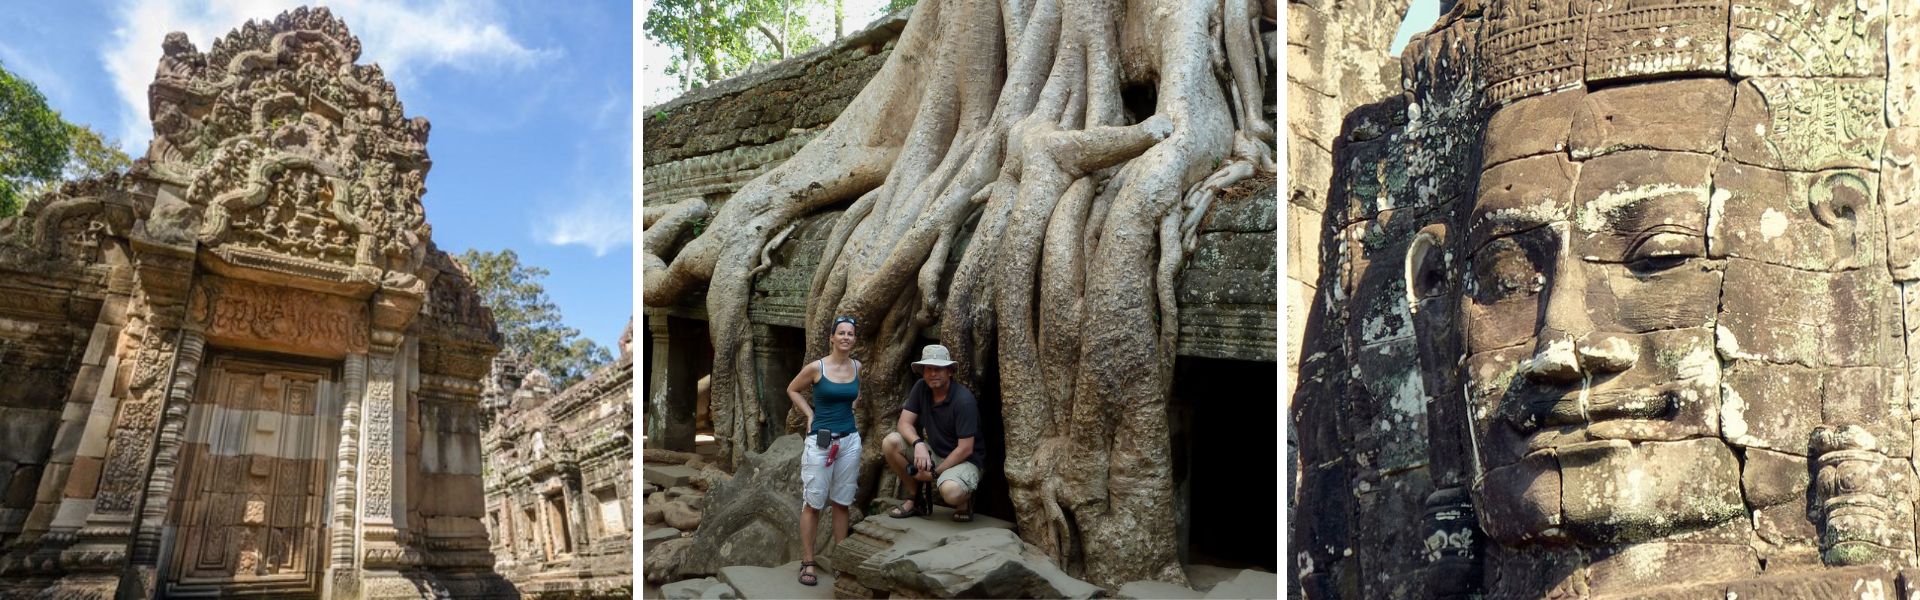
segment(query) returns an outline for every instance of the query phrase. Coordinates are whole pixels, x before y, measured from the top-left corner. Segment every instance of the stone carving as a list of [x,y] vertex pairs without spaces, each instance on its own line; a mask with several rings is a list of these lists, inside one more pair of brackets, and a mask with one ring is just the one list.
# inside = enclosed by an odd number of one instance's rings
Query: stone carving
[[189,309],[190,318],[205,328],[207,335],[217,340],[241,340],[254,345],[290,345],[336,355],[368,351],[369,333],[365,306],[345,298],[304,294],[291,290],[240,280],[206,277],[199,283]]
[[201,53],[182,36],[167,38],[164,58],[149,92],[155,106],[155,138],[148,155],[154,172],[188,183],[183,200],[200,212],[195,235],[203,244],[241,254],[261,254],[335,266],[342,280],[378,280],[384,271],[405,286],[423,261],[428,233],[420,200],[428,167],[425,145],[430,127],[423,118],[405,118],[394,91],[377,66],[355,64],[361,46],[328,11],[300,8],[267,22],[252,22],[220,40],[209,53]]
[[528,595],[559,597],[632,597],[633,539],[643,524],[630,511],[637,489],[632,478],[633,445],[631,441],[633,357],[629,354],[562,391],[553,391],[547,375],[511,349],[495,359],[481,400],[487,426],[480,437],[485,457],[485,523],[492,542],[489,563]]
[[1638,2],[1623,0],[1604,0],[1595,4],[1587,32],[1588,40],[1585,55],[1585,75],[1589,83],[1656,74],[1694,72],[1724,72],[1727,64],[1727,3],[1710,1]]
[[362,406],[366,416],[363,448],[365,452],[363,514],[367,517],[378,519],[392,519],[393,456],[398,450],[394,444],[393,433],[395,360],[388,355],[370,355],[366,399]]
[[1820,542],[1823,560],[1834,566],[1866,564],[1879,560],[1887,554],[1882,537],[1889,524],[1892,510],[1885,481],[1878,472],[1886,458],[1878,453],[1875,437],[1860,427],[1847,425],[1829,428],[1825,426],[1814,429],[1811,445],[1818,462],[1818,475],[1815,481],[1818,504],[1810,508],[1809,517],[1823,524]]
[[[1335,158],[1321,235],[1318,279],[1294,409],[1299,448],[1293,580],[1306,597],[1703,597],[1785,597],[1901,578],[1897,570],[1915,567],[1912,321],[1914,153],[1896,77],[1886,66],[1914,34],[1887,14],[1908,15],[1912,7],[1840,2],[1629,3],[1495,2],[1478,11],[1462,5],[1408,45],[1402,65],[1404,95],[1347,114]],[[1435,169],[1474,152],[1432,152],[1449,134],[1473,140],[1477,169]],[[1424,556],[1424,595],[1396,586],[1408,555]],[[1434,106],[1464,107],[1444,123],[1427,119]],[[1456,41],[1478,30],[1476,45]]]
[[492,572],[481,503],[479,381],[499,342],[494,322],[457,266],[433,245],[420,200],[428,167],[426,120],[408,116],[377,66],[355,64],[360,44],[327,9],[300,9],[240,27],[201,53],[182,33],[167,36],[149,93],[155,136],[147,154],[125,175],[67,183],[0,225],[0,418],[12,445],[0,444],[0,597],[173,597],[203,595],[314,596],[326,585],[333,597],[511,597],[519,591]]
[[1739,77],[1772,76],[1805,77],[1870,77],[1886,75],[1887,47],[1886,4],[1877,2],[1795,2],[1788,0],[1735,0],[1732,4],[1731,61],[1732,73]]

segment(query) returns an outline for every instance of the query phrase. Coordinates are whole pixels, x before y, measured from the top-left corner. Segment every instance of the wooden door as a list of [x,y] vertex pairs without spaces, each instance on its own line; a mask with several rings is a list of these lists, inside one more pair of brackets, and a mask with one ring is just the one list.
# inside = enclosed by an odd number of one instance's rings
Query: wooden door
[[280,596],[317,594],[326,554],[326,481],[337,430],[337,406],[332,369],[289,362],[218,355],[200,377],[201,386],[190,408],[174,517],[177,527],[172,548],[170,591],[177,595],[259,593]]

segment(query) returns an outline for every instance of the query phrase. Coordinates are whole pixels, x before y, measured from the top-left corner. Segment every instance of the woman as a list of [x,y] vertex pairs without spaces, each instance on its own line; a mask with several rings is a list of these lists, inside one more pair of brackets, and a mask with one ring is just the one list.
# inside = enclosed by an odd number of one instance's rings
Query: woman
[[[831,327],[830,355],[806,365],[788,386],[787,392],[794,406],[807,416],[808,434],[804,441],[801,478],[803,501],[800,529],[804,547],[799,582],[809,586],[818,585],[814,557],[814,542],[820,510],[831,502],[836,545],[847,537],[850,518],[848,505],[853,503],[857,487],[861,442],[854,416],[854,405],[859,396],[859,363],[849,356],[855,341],[855,322],[852,317],[835,317]],[[801,392],[811,385],[813,405],[809,405]]]

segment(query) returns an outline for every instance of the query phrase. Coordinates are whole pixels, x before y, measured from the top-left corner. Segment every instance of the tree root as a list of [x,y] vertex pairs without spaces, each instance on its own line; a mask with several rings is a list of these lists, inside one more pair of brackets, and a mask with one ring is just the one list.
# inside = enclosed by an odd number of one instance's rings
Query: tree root
[[[960,378],[979,394],[1000,399],[1006,440],[983,440],[987,453],[1002,454],[1021,534],[1074,574],[1106,587],[1142,578],[1184,583],[1174,544],[1167,408],[1179,330],[1175,285],[1201,223],[1220,189],[1272,165],[1273,128],[1263,117],[1264,72],[1256,17],[1248,1],[1121,0],[924,0],[879,74],[822,134],[785,163],[745,186],[669,265],[656,258],[652,225],[648,227],[647,304],[664,306],[704,280],[715,351],[712,402],[724,458],[759,448],[759,403],[744,370],[753,352],[746,317],[752,277],[767,268],[769,252],[789,235],[794,221],[827,205],[858,197],[834,224],[811,286],[806,321],[808,356],[824,353],[828,318],[846,314],[860,321],[855,355],[866,360],[859,425],[872,438],[890,431],[922,330],[938,321],[937,337],[961,360]],[[1120,90],[1152,85],[1157,103],[1150,114],[1131,114]],[[948,261],[969,217],[979,216],[950,274]],[[878,444],[871,444],[864,481],[879,479]],[[663,227],[673,216],[648,210],[648,221]],[[997,367],[998,380],[982,379],[989,366]]]

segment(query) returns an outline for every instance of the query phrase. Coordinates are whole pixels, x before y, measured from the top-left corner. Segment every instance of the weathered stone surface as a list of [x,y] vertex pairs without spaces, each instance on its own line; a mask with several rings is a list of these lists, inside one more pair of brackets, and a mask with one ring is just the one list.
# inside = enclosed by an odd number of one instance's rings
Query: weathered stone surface
[[1750,506],[1757,508],[1769,507],[1789,502],[1797,498],[1803,501],[1809,482],[1808,462],[1804,456],[1789,454],[1750,447],[1742,450],[1742,482],[1745,499]]
[[[674,487],[658,494],[679,498],[666,513],[660,503],[648,502],[637,524],[630,516],[633,492],[631,431],[632,355],[623,347],[620,359],[561,391],[551,389],[550,378],[516,350],[498,358],[481,404],[489,410],[488,427],[480,437],[487,454],[485,511],[497,565],[505,576],[530,594],[581,595],[630,593],[633,539],[635,527],[646,528],[642,548],[652,550],[677,532],[649,527],[664,522],[689,529],[698,522],[698,513],[687,505],[698,500],[690,488]],[[630,330],[621,339],[631,340]]]
[[1660,75],[1670,77],[1689,74],[1720,74],[1726,72],[1728,4],[1716,2],[1676,2],[1653,5],[1616,0],[1595,2],[1585,29],[1585,77],[1589,83]]
[[643,558],[646,581],[657,584],[684,579],[683,573],[688,571],[682,567],[695,544],[694,538],[678,538],[658,543],[654,548],[646,552]]
[[[1715,78],[1655,82],[1608,88],[1583,95],[1576,92],[1564,92],[1544,97],[1571,96],[1579,100],[1567,146],[1574,158],[1586,158],[1623,150],[1639,149],[1677,151],[1713,154],[1722,148],[1728,116],[1733,104],[1734,87],[1729,81]],[[1501,112],[1495,118],[1509,118],[1520,124],[1512,129],[1523,130],[1527,125],[1548,124],[1556,126],[1565,118],[1555,115],[1508,114],[1527,103],[1523,102]],[[1662,108],[1675,105],[1688,106],[1688,111],[1667,111]]]
[[1776,0],[1734,0],[1731,39],[1731,73],[1739,78],[1771,76],[1794,77],[1871,77],[1886,75],[1887,38],[1886,5],[1878,3],[1837,4],[1832,6]]
[[648,527],[643,536],[643,552],[651,552],[659,543],[682,537],[680,530],[670,527]]
[[[1727,128],[1726,148],[1730,157],[1743,163],[1777,169],[1812,171],[1836,168],[1876,169],[1885,128],[1882,110],[1885,84],[1882,79],[1851,79],[1817,80],[1786,78],[1752,78],[1740,82]],[[1834,127],[1835,122],[1850,124],[1844,127]]]
[[882,570],[894,586],[939,597],[1071,598],[1091,598],[1105,593],[1097,586],[1071,578],[1061,571],[1036,548],[1021,541],[1010,529],[986,528],[956,534],[939,540],[928,548],[910,551],[897,546],[869,560],[882,560]]
[[685,502],[675,501],[666,504],[662,510],[664,522],[669,526],[684,531],[693,531],[700,525],[701,513]]
[[797,579],[800,572],[800,562],[796,561],[775,567],[731,566],[720,568],[718,580],[729,586],[744,600],[773,599],[790,599],[794,600],[813,599],[832,599],[835,576],[824,568],[816,568],[817,586],[807,586],[800,584]]
[[662,597],[668,600],[696,600],[710,597],[726,599],[737,599],[742,597],[728,585],[713,577],[707,577],[698,579],[691,579],[665,584],[661,588]]
[[327,9],[299,8],[237,26],[202,51],[181,32],[165,36],[148,91],[153,139],[125,172],[54,185],[0,225],[0,485],[0,596],[97,597],[225,596],[310,597],[321,594],[362,597],[516,597],[522,592],[495,572],[485,521],[479,401],[500,334],[464,268],[435,246],[422,199],[429,167],[429,122],[405,111],[398,91],[377,66],[361,62],[361,41]]
[[1795,365],[1777,365],[1748,361],[1734,361],[1724,374],[1724,388],[1721,392],[1723,431],[1728,441],[1745,446],[1764,448],[1783,453],[1801,455],[1805,453],[1808,436],[1820,422],[1819,406],[1810,400],[1810,391],[1819,389],[1820,372]]
[[1205,594],[1180,585],[1156,581],[1135,581],[1123,585],[1115,595],[1114,598],[1147,600],[1156,599],[1184,599],[1197,600],[1203,598]]
[[[769,566],[796,560],[801,554],[796,499],[800,497],[800,465],[801,435],[788,435],[777,439],[763,452],[745,456],[731,480],[713,487],[707,494],[700,521],[701,526],[690,540],[691,548],[682,559],[666,567],[678,574],[699,575],[718,573],[721,567],[732,565]],[[816,551],[823,550],[831,534],[817,536]]]
[[1487,471],[1483,494],[1499,497],[1520,498],[1520,502],[1487,504],[1479,511],[1480,525],[1490,537],[1503,543],[1516,544],[1538,537],[1561,524],[1561,470],[1553,455],[1537,454],[1517,463]]
[[1208,591],[1204,598],[1211,599],[1267,598],[1278,597],[1278,578],[1275,574],[1253,570],[1243,570],[1231,580],[1218,584]]
[[1483,160],[1488,167],[1516,159],[1544,154],[1566,152],[1569,147],[1569,134],[1574,123],[1584,123],[1573,118],[1576,112],[1585,109],[1585,90],[1576,88],[1518,101],[1498,112],[1488,121]]
[[1831,272],[1878,264],[1885,253],[1878,209],[1874,202],[1877,184],[1871,171],[1833,170],[1816,173],[1796,173],[1725,162],[1715,172],[1714,227],[1710,234],[1714,256],[1734,256],[1805,270]]
[[[1738,462],[1724,443],[1714,438],[1673,442],[1643,442],[1634,444],[1621,440],[1609,440],[1561,448],[1559,454],[1564,489],[1563,508],[1565,526],[1577,536],[1627,543],[1652,539],[1727,522],[1744,512]],[[1668,490],[1661,494],[1648,494],[1647,490]]]
[[697,471],[682,465],[644,465],[643,470],[643,477],[646,481],[662,487],[669,488],[684,486],[690,483]]

